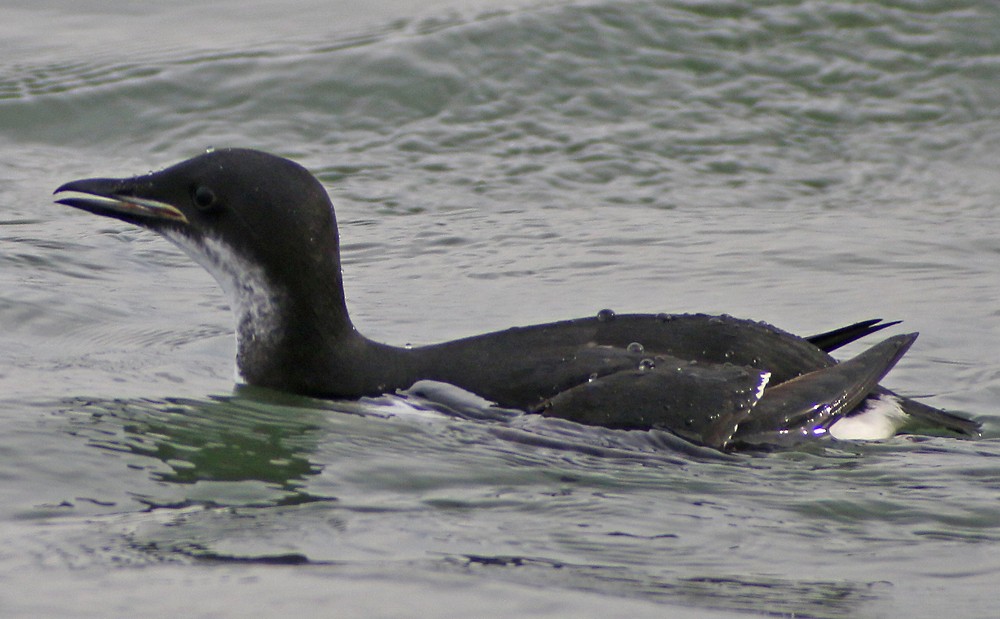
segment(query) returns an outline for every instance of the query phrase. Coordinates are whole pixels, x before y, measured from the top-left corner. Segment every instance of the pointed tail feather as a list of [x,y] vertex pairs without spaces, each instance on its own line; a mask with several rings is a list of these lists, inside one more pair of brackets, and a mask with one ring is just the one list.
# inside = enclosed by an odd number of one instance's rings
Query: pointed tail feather
[[971,437],[981,437],[981,424],[972,420],[928,405],[913,399],[898,395],[887,389],[880,387],[875,392],[882,394],[890,395],[897,398],[903,411],[909,415],[910,419],[900,431],[905,433],[914,432],[926,433],[948,432]]
[[804,338],[825,352],[830,352],[857,340],[894,325],[900,324],[900,321],[882,323],[882,319],[878,318],[863,321],[827,332],[818,334]]

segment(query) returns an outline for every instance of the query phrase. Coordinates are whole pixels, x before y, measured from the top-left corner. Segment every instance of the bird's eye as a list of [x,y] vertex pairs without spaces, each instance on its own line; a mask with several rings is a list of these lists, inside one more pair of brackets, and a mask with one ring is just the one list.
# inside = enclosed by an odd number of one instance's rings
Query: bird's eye
[[192,202],[199,210],[206,211],[210,210],[217,205],[217,199],[215,193],[210,189],[204,186],[197,186],[192,192]]

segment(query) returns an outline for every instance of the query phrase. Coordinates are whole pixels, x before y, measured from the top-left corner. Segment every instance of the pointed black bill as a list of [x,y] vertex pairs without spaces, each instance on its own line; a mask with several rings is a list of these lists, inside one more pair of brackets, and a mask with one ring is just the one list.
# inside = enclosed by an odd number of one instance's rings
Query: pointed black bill
[[187,224],[188,220],[182,211],[171,204],[127,194],[123,191],[127,186],[125,181],[117,179],[94,178],[72,181],[59,187],[54,193],[73,192],[84,196],[59,198],[55,202],[99,215],[111,217],[139,225],[157,222],[172,222]]

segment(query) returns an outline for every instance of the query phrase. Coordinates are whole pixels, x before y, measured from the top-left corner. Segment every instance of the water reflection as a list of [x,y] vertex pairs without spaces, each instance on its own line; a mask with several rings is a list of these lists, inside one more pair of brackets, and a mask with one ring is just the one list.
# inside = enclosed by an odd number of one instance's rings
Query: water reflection
[[77,401],[70,406],[73,433],[85,436],[91,446],[127,456],[128,468],[147,470],[151,484],[129,490],[132,497],[155,508],[196,503],[215,505],[290,504],[329,499],[304,492],[305,481],[321,472],[322,466],[315,461],[313,455],[323,434],[324,410],[316,407],[314,401],[260,390],[240,390],[230,396],[215,396],[202,400],[192,399]]

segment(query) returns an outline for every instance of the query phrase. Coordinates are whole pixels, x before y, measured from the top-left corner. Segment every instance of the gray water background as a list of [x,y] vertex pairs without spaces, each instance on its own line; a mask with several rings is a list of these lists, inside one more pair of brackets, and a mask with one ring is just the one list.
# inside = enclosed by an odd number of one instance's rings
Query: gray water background
[[[998,342],[1000,7],[981,2],[738,2],[323,2],[9,2],[0,21],[0,582],[0,615],[16,617],[192,616],[525,617],[604,616],[993,617],[1000,570],[1000,435]],[[232,389],[232,338],[227,303],[209,276],[159,237],[50,203],[49,192],[66,180],[93,175],[131,175],[171,164],[213,146],[249,146],[294,158],[316,172],[332,194],[340,222],[348,303],[364,334],[394,344],[425,343],[598,311],[707,311],[760,319],[804,335],[879,315],[923,334],[885,384],[985,423],[982,441],[899,438],[873,445],[825,444],[792,452],[727,460],[682,450],[662,436],[595,431],[522,417],[487,420],[446,418],[405,397],[331,404]]]

